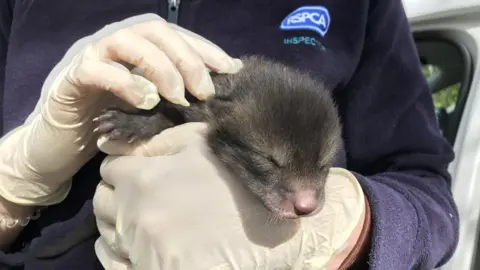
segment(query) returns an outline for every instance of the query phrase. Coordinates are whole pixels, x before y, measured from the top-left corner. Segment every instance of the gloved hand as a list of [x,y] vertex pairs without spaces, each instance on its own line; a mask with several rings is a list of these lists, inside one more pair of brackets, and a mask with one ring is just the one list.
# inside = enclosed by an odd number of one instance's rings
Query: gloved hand
[[271,219],[267,210],[231,175],[217,161],[207,148],[203,135],[207,129],[206,123],[188,123],[164,131],[150,140],[136,145],[134,149],[121,142],[111,142],[105,151],[126,149],[131,156],[107,157],[101,168],[102,181],[98,187],[93,202],[101,237],[97,241],[95,247],[98,258],[107,270],[138,269],[146,270],[153,269],[183,270],[210,269],[326,269],[334,269],[342,263],[335,258],[357,227],[362,226],[365,207],[363,193],[354,176],[344,169],[332,169],[326,187],[326,199],[324,208],[318,215],[297,221],[293,220],[280,221]]
[[[0,196],[11,202],[22,205],[50,205],[63,200],[70,188],[70,178],[97,152],[96,137],[93,131],[92,119],[98,114],[99,110],[117,103],[121,99],[140,109],[150,109],[160,101],[159,94],[171,102],[187,105],[184,95],[185,87],[196,97],[203,99],[215,92],[207,69],[222,73],[236,72],[241,66],[241,62],[231,58],[224,52],[210,42],[186,30],[168,23],[157,15],[149,14],[134,17],[107,26],[96,33],[79,41],[73,45],[62,60],[52,71],[43,85],[41,98],[34,111],[22,126],[5,135],[0,142]],[[126,66],[136,68],[144,77],[132,74]]]

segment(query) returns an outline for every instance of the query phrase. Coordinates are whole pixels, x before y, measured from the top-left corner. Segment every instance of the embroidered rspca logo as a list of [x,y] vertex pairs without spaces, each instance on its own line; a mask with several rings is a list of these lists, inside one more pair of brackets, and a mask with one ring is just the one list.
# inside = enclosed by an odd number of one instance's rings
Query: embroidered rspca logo
[[299,8],[292,12],[281,22],[280,29],[285,30],[310,30],[318,33],[323,37],[327,34],[330,24],[330,16],[329,12],[326,7],[320,6],[305,6]]

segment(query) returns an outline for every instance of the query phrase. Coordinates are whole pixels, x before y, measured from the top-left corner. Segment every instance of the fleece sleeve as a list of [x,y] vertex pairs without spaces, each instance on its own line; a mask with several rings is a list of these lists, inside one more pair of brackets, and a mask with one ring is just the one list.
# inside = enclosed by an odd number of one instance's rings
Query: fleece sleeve
[[3,135],[3,100],[5,73],[6,61],[8,45],[8,40],[10,33],[11,23],[12,25],[13,0],[5,0],[0,2],[0,136]]
[[344,134],[347,153],[347,166],[356,176],[363,188],[369,202],[372,213],[372,239],[368,262],[371,269],[432,269],[445,263],[451,256],[457,244],[459,223],[457,210],[453,200],[450,188],[451,178],[446,168],[454,156],[451,147],[442,136],[436,121],[431,95],[423,75],[413,39],[401,1],[397,0],[370,0],[369,18],[363,46],[363,52],[355,74],[337,98],[344,123]]
[[[3,112],[3,99],[5,76],[6,61],[8,48],[8,43],[12,22],[13,14],[13,10],[14,0],[4,0],[0,2],[0,137],[4,135],[3,128],[4,117]],[[21,255],[8,255],[0,251],[0,269],[12,269],[13,266],[19,264],[21,260]]]

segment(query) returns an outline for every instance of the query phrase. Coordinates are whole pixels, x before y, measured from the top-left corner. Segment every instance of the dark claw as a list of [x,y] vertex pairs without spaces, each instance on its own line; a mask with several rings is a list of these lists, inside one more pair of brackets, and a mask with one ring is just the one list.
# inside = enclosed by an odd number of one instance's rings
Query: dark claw
[[97,126],[94,131],[105,136],[111,140],[124,140],[130,143],[138,139],[142,139],[157,134],[156,129],[159,124],[158,122],[160,118],[153,117],[153,114],[145,114],[127,113],[117,109],[104,109],[100,115],[97,118],[93,119]]
[[138,137],[134,135],[128,140],[128,143],[132,143],[138,139]]
[[107,133],[111,131],[115,128],[115,124],[114,124],[111,122],[102,122],[100,119],[100,122],[96,129],[95,128],[95,132],[101,133],[103,134]]

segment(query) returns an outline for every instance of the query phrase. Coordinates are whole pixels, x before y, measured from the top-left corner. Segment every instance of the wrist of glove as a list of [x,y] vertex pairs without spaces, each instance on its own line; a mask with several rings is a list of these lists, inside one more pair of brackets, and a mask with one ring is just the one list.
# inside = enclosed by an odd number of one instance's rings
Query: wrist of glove
[[0,196],[12,202],[22,205],[50,205],[62,201],[69,191],[71,178],[98,150],[95,143],[97,139],[92,121],[103,108],[116,106],[124,101],[131,107],[143,109],[152,109],[160,100],[160,96],[174,103],[186,105],[184,94],[185,88],[199,99],[203,99],[215,92],[207,69],[215,70],[220,73],[235,73],[241,66],[240,62],[236,61],[210,42],[186,30],[168,23],[157,15],[149,14],[130,18],[107,26],[91,36],[81,39],[71,47],[62,60],[50,73],[42,88],[41,98],[34,111],[22,126],[12,131],[0,140],[0,179],[3,183],[0,187]]
[[[363,192],[354,176],[346,170],[333,167],[327,181],[325,206],[319,214],[299,220],[279,220],[271,219],[268,211],[239,183],[218,162],[207,149],[203,136],[206,127],[198,123],[189,123],[165,131],[148,141],[141,144],[130,145],[119,142],[111,142],[101,150],[123,150],[132,156],[108,157],[101,168],[103,180],[94,196],[94,207],[101,236],[96,243],[96,254],[106,269],[282,269],[286,267],[293,269],[323,269],[335,265],[335,260],[349,253],[353,245],[347,245],[355,230],[362,230],[365,207]],[[150,157],[138,156],[147,153]]]
[[0,250],[6,250],[14,241],[23,228],[29,224],[31,220],[35,220],[39,217],[41,209],[35,209],[35,207],[29,206],[22,206],[14,204],[5,199],[0,196]]

